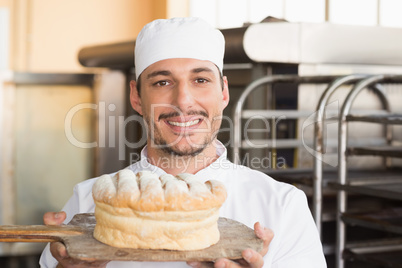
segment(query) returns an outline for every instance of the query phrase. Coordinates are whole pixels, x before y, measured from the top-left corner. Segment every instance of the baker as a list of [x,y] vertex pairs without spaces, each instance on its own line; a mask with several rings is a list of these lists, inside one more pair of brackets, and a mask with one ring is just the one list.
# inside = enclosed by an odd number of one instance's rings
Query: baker
[[[203,181],[211,179],[218,180],[224,184],[228,193],[226,201],[220,209],[220,215],[240,222],[254,229],[257,236],[264,240],[264,249],[260,252],[245,248],[242,254],[244,261],[234,262],[223,258],[214,262],[214,267],[256,267],[285,268],[293,267],[304,268],[321,268],[326,266],[321,243],[303,192],[290,185],[276,181],[265,174],[230,162],[227,158],[226,148],[217,139],[223,112],[229,101],[228,79],[222,75],[224,50],[224,39],[223,34],[199,18],[176,18],[167,20],[156,20],[146,25],[136,39],[135,56],[136,81],[131,81],[130,101],[132,106],[143,118],[147,127],[147,146],[141,151],[141,160],[126,168],[136,173],[147,169],[159,175],[167,173],[174,175],[185,172],[194,174]],[[186,267],[211,267],[211,264],[196,262],[191,263],[179,262],[106,262],[84,263],[69,257],[63,244],[58,242],[48,244],[40,259],[41,267]],[[75,186],[73,195],[68,201],[60,213],[49,212],[44,215],[44,224],[55,224],[68,223],[75,214],[93,212],[95,207],[91,192],[96,178],[82,182]]]

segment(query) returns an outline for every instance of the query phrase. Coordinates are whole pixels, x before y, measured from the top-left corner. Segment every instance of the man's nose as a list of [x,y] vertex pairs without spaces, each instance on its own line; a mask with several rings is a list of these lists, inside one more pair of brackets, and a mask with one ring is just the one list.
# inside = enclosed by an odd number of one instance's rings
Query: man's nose
[[175,105],[181,109],[183,111],[184,111],[193,106],[195,100],[190,87],[183,83],[179,83],[175,89],[175,95],[174,99]]

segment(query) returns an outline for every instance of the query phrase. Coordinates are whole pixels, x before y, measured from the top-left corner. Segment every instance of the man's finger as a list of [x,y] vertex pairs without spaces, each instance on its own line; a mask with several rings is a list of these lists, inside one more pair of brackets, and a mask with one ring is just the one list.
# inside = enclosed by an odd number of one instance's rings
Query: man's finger
[[52,242],[50,245],[50,251],[53,256],[60,262],[60,260],[67,258],[68,258],[68,254],[64,244],[63,244],[60,242]]
[[237,268],[244,267],[259,268],[263,267],[264,262],[263,257],[261,254],[251,249],[247,249],[242,252],[242,255],[243,259],[242,260],[232,261],[228,259],[223,258],[219,259],[215,262],[215,268]]
[[263,266],[264,262],[263,257],[260,253],[256,252],[255,251],[250,249],[247,249],[242,252],[243,259],[247,261],[247,262],[251,268],[260,268]]
[[66,218],[66,213],[63,211],[59,212],[48,212],[44,214],[43,219],[45,225],[59,225],[63,223]]
[[271,242],[274,236],[274,235],[273,231],[267,228],[262,227],[260,223],[258,221],[254,226],[254,230],[257,237],[263,240],[263,248],[260,253],[263,257],[268,251],[269,245]]
[[214,265],[215,268],[238,268],[243,267],[240,264],[230,260],[229,259],[221,258],[216,261]]

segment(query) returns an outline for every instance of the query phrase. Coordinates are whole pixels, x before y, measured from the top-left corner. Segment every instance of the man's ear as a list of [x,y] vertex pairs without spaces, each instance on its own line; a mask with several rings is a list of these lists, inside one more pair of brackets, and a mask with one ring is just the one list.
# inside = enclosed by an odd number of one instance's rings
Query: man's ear
[[222,99],[223,109],[227,107],[228,104],[230,99],[228,85],[228,81],[226,76],[223,77],[223,82]]
[[142,110],[142,106],[140,97],[138,92],[137,85],[136,81],[132,80],[131,82],[130,80],[130,101],[133,108],[136,111],[141,115],[143,115]]

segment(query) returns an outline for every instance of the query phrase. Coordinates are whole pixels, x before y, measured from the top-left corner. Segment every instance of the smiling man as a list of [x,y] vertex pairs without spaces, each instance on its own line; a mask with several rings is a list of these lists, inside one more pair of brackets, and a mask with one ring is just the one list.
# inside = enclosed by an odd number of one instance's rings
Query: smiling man
[[224,46],[224,38],[220,32],[199,19],[189,18],[185,19],[157,20],[145,26],[137,38],[135,52],[136,80],[131,82],[131,103],[134,109],[143,116],[148,126],[148,159],[153,164],[161,162],[161,158],[173,158],[181,157],[186,159],[189,169],[184,170],[174,165],[167,172],[173,174],[180,172],[194,173],[203,167],[195,167],[191,162],[196,163],[200,160],[206,161],[208,165],[217,159],[216,150],[216,138],[221,124],[223,109],[227,106],[229,99],[228,83],[226,78],[222,77]]
[[138,79],[140,82],[131,81],[131,102],[134,109],[143,116],[148,126],[148,160],[153,164],[159,163],[163,160],[173,163],[180,163],[174,158],[184,158],[187,169],[173,164],[166,172],[172,174],[176,174],[181,172],[196,173],[206,165],[195,166],[201,160],[205,160],[207,166],[218,158],[216,151],[216,139],[221,123],[223,109],[227,106],[229,99],[228,86],[226,78],[222,78],[221,74],[217,66],[210,61],[184,58],[162,60],[154,63],[145,69]]
[[[102,262],[86,263],[70,258],[63,244],[56,242],[52,243],[44,250],[40,262],[42,267],[125,267],[202,267],[233,268],[237,267],[302,268],[322,268],[326,266],[321,244],[304,193],[291,185],[281,183],[262,173],[230,162],[227,158],[226,148],[216,139],[222,120],[222,114],[229,101],[229,91],[227,78],[222,75],[224,50],[224,39],[222,33],[198,18],[176,18],[167,20],[156,20],[145,26],[136,40],[135,57],[136,81],[131,81],[131,90],[130,99],[133,108],[142,115],[147,126],[147,145],[142,151],[140,161],[126,168],[135,173],[148,170],[160,176],[164,174],[193,173],[202,182],[213,179],[221,182],[225,185],[228,195],[219,212],[220,216],[236,220],[254,229],[256,235],[265,242],[261,253],[245,247],[242,253],[243,260],[237,262],[222,258],[213,263],[157,262]],[[74,193],[61,212],[57,213],[48,212],[44,216],[44,224],[55,224],[68,223],[75,214],[93,212],[95,207],[91,192],[97,177],[78,184],[74,189]]]

